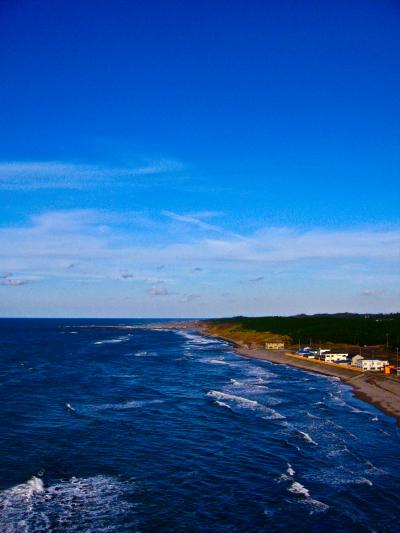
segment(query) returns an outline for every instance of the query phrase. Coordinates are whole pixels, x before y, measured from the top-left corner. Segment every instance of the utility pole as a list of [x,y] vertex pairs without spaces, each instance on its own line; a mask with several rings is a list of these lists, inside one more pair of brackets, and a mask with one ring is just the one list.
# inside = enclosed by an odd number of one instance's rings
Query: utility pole
[[389,346],[389,338],[390,334],[388,333],[386,333],[386,348],[390,347]]
[[396,347],[396,373],[397,377],[399,376],[398,359],[399,351],[399,347]]

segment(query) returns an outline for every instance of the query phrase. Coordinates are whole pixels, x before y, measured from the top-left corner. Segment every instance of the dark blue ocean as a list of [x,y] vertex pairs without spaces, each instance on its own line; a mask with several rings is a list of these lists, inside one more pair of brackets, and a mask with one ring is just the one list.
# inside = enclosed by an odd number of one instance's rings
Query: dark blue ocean
[[[229,532],[400,531],[400,464],[399,433],[394,420],[353,397],[350,389],[337,380],[282,366],[236,356],[229,344],[183,331],[87,329],[77,327],[89,323],[102,324],[100,320],[4,320],[0,320],[0,412],[1,430],[0,453],[0,532]],[[150,321],[108,320],[102,323],[142,324]]]

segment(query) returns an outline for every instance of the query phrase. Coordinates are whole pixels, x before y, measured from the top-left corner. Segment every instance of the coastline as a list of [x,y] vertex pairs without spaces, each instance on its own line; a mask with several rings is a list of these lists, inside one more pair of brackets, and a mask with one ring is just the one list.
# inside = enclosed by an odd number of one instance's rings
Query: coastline
[[373,405],[385,414],[396,418],[397,424],[400,427],[400,383],[394,378],[389,378],[380,373],[374,372],[362,372],[320,364],[307,360],[302,361],[284,352],[275,353],[271,350],[267,350],[259,349],[251,350],[235,346],[235,351],[240,355],[250,358],[263,360],[271,362],[275,364],[284,364],[304,370],[329,376],[338,378],[344,383],[351,386],[355,397]]
[[197,331],[201,334],[231,343],[236,353],[249,358],[262,360],[278,364],[283,364],[304,370],[324,375],[338,378],[344,383],[352,387],[352,390],[355,397],[372,405],[387,415],[395,418],[398,426],[400,427],[400,381],[395,378],[389,377],[377,372],[364,372],[353,369],[337,367],[337,365],[322,363],[292,355],[288,351],[272,350],[268,350],[260,348],[252,349],[245,348],[228,338],[207,333],[207,328],[201,327],[197,327]]
[[130,330],[139,329],[166,330],[191,330],[203,336],[222,340],[231,344],[236,353],[245,357],[267,361],[277,364],[283,364],[327,376],[339,378],[344,383],[351,386],[355,397],[372,405],[387,415],[395,418],[400,428],[400,379],[386,376],[379,372],[363,372],[353,368],[347,368],[328,363],[323,363],[294,355],[284,350],[268,350],[261,348],[251,349],[245,348],[230,338],[210,333],[204,323],[198,320],[187,320],[189,321],[138,325],[98,325],[76,326],[81,328],[116,329],[126,329]]

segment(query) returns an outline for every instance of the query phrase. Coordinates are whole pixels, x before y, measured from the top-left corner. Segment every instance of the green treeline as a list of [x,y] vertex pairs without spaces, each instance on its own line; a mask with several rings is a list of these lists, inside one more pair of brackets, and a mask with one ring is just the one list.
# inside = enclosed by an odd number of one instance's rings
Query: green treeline
[[391,348],[400,347],[400,313],[389,314],[362,315],[345,313],[339,314],[300,315],[287,317],[276,316],[264,317],[238,317],[210,320],[209,324],[221,324],[228,323],[238,326],[244,331],[249,330],[257,332],[269,332],[279,335],[291,337],[293,343],[309,344],[311,342],[315,344],[326,342],[360,345],[387,345]]

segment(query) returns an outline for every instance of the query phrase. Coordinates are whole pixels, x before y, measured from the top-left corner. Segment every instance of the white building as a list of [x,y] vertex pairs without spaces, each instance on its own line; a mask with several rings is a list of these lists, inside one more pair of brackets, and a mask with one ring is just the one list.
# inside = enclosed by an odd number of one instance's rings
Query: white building
[[267,341],[265,344],[265,348],[268,350],[283,350],[285,347],[284,342],[278,339],[279,340]]
[[342,352],[344,353],[334,352],[323,352],[319,357],[320,360],[327,362],[333,362],[333,363],[346,360],[348,356],[348,353]]
[[353,366],[357,366],[357,361],[362,360],[363,358],[362,356],[357,354],[358,355],[353,356],[351,359],[351,363]]
[[383,370],[384,366],[388,365],[389,363],[390,362],[386,361],[375,359],[359,359],[355,362],[355,366],[363,370],[364,371],[379,371]]

